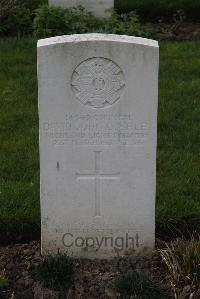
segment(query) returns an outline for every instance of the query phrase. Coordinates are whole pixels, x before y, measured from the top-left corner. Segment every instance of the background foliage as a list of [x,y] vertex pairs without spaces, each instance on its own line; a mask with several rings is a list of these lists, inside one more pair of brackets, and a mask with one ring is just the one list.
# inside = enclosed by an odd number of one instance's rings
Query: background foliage
[[35,9],[39,7],[41,4],[46,3],[49,1],[47,0],[1,0],[0,3],[0,35],[5,36],[9,35],[10,36],[19,36],[27,34],[30,34],[32,31],[32,26],[33,20],[35,16]]
[[200,17],[200,1],[198,0],[142,0],[115,0],[115,6],[118,12],[127,12],[132,10],[136,10],[137,13],[146,20],[149,20],[154,18],[163,16],[168,17],[170,17],[180,9],[184,11],[187,16],[193,19],[199,19]]
[[[43,4],[47,4],[48,0],[0,0],[0,36],[17,36],[32,35],[34,31],[38,36],[49,36],[52,34],[68,34],[76,32],[80,33],[92,31],[101,32],[107,32],[133,34],[145,36],[150,36],[138,23],[138,18],[136,14],[146,21],[158,19],[161,17],[166,17],[172,19],[174,14],[181,10],[183,14],[195,20],[198,20],[200,15],[200,0],[115,0],[115,7],[118,14],[114,13],[112,17],[107,21],[98,19],[84,11],[79,9],[67,10],[63,8],[50,8]],[[135,10],[136,11],[126,15],[122,14]]]
[[148,37],[151,36],[151,31],[139,23],[138,17],[135,12],[131,12],[126,14],[118,15],[117,13],[113,12],[112,16],[106,20],[97,18],[92,15],[82,8],[81,7],[77,8],[66,9],[59,7],[50,7],[47,5],[43,5],[38,9],[36,11],[36,15],[33,26],[34,30],[34,35],[38,37],[47,37],[59,35],[81,33],[96,32],[100,32],[131,35]]

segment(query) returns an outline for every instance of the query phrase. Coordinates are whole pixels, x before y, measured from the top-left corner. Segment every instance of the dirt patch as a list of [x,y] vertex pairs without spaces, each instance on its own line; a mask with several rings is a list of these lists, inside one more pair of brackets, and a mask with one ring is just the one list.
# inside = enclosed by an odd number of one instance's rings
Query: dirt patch
[[159,21],[161,22],[152,23],[148,24],[149,27],[154,29],[157,33],[157,38],[160,40],[175,40],[179,41],[184,40],[200,40],[200,23],[184,22],[180,22],[166,23],[161,20]]
[[[152,253],[145,256],[136,256],[138,257],[129,256],[121,258],[115,258],[108,260],[98,260],[76,259],[73,260],[74,266],[74,282],[71,288],[67,293],[55,291],[43,288],[36,280],[33,274],[33,269],[38,268],[43,261],[43,259],[40,254],[40,243],[37,241],[33,241],[25,244],[15,244],[4,247],[0,247],[0,268],[5,274],[5,276],[8,280],[8,284],[5,288],[0,290],[0,299],[87,299],[92,299],[96,298],[103,299],[113,299],[122,298],[115,290],[116,281],[121,273],[126,273],[130,270],[138,270],[144,272],[150,276],[153,280],[159,284],[166,296],[161,299],[173,298],[170,285],[170,281],[158,250],[156,250]],[[182,299],[189,298],[188,294],[190,290],[188,286],[184,286]],[[200,298],[200,290],[195,292],[193,299],[197,299]],[[158,240],[157,241],[157,249],[163,247],[163,242]]]
[[[163,287],[169,295],[169,286],[166,285],[164,272],[159,253],[156,251],[149,255],[142,257],[136,257],[114,258],[110,260],[98,260],[74,259],[74,267],[75,271],[74,284],[67,294],[57,292],[43,288],[34,278],[33,269],[38,267],[42,263],[43,259],[40,254],[40,243],[37,241],[33,241],[26,244],[16,244],[4,247],[0,247],[0,268],[4,270],[5,275],[8,279],[8,285],[5,289],[0,291],[0,298],[3,299],[41,299],[66,298],[70,299],[85,298],[89,299],[96,298],[120,298],[115,289],[116,280],[120,274],[133,269],[141,270],[147,273],[155,280],[160,283],[161,287]],[[169,296],[166,298],[173,298]]]

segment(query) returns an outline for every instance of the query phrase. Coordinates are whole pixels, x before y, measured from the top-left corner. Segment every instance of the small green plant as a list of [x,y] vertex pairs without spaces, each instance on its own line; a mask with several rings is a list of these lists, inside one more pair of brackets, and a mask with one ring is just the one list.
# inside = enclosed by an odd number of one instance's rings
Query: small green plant
[[8,284],[8,281],[3,270],[2,272],[1,270],[0,275],[0,290],[4,289]]
[[174,242],[173,242],[164,249],[160,250],[161,255],[162,259],[168,270],[171,281],[172,290],[173,290],[175,298],[178,298],[182,289],[181,286],[185,286],[198,287],[200,286],[200,237],[198,234],[197,236],[193,235],[190,240],[178,239]]
[[148,30],[139,23],[139,18],[135,11],[128,12],[130,13],[120,15],[115,12],[112,13],[111,17],[107,19],[104,23],[104,26],[103,31],[107,33],[120,34],[139,36],[143,36],[147,37],[150,33],[150,29]]
[[64,289],[68,289],[71,285],[73,281],[73,264],[71,259],[67,255],[63,255],[59,254],[55,256],[47,256],[44,261],[41,265],[35,272],[36,277],[44,287],[47,287],[56,290]]
[[154,299],[158,299],[163,298],[162,293],[158,285],[151,280],[149,278],[147,275],[141,272],[134,271],[130,271],[125,274],[122,275],[119,279],[116,287],[118,292],[123,296],[134,296],[134,298],[141,299],[150,299],[148,298]]

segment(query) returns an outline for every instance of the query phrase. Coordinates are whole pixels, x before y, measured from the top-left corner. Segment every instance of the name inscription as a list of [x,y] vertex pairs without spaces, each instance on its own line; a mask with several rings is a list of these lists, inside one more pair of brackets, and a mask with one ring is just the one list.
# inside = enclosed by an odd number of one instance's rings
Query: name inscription
[[144,144],[147,138],[150,133],[150,128],[149,124],[142,122],[136,122],[132,114],[108,114],[105,113],[101,114],[66,114],[64,121],[49,121],[42,124],[41,132],[47,139],[51,141],[53,145],[58,146],[63,146],[68,144],[83,145],[140,145]]

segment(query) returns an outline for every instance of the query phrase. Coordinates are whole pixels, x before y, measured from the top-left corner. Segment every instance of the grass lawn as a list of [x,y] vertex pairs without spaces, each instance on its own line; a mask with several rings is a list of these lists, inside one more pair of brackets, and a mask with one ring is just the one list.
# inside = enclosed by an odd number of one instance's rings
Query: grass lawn
[[[200,59],[199,52],[200,42],[161,42],[160,63],[159,104],[158,127],[158,151],[157,174],[157,234],[162,237],[171,236],[178,232],[194,229],[200,229],[200,182],[199,178],[200,170],[199,150],[200,110],[199,98],[200,92]],[[36,57],[36,40],[27,38],[22,40],[9,39],[0,41],[0,175],[0,229],[1,241],[6,237],[17,235],[31,235],[40,231],[39,194],[38,127],[37,102]]]

